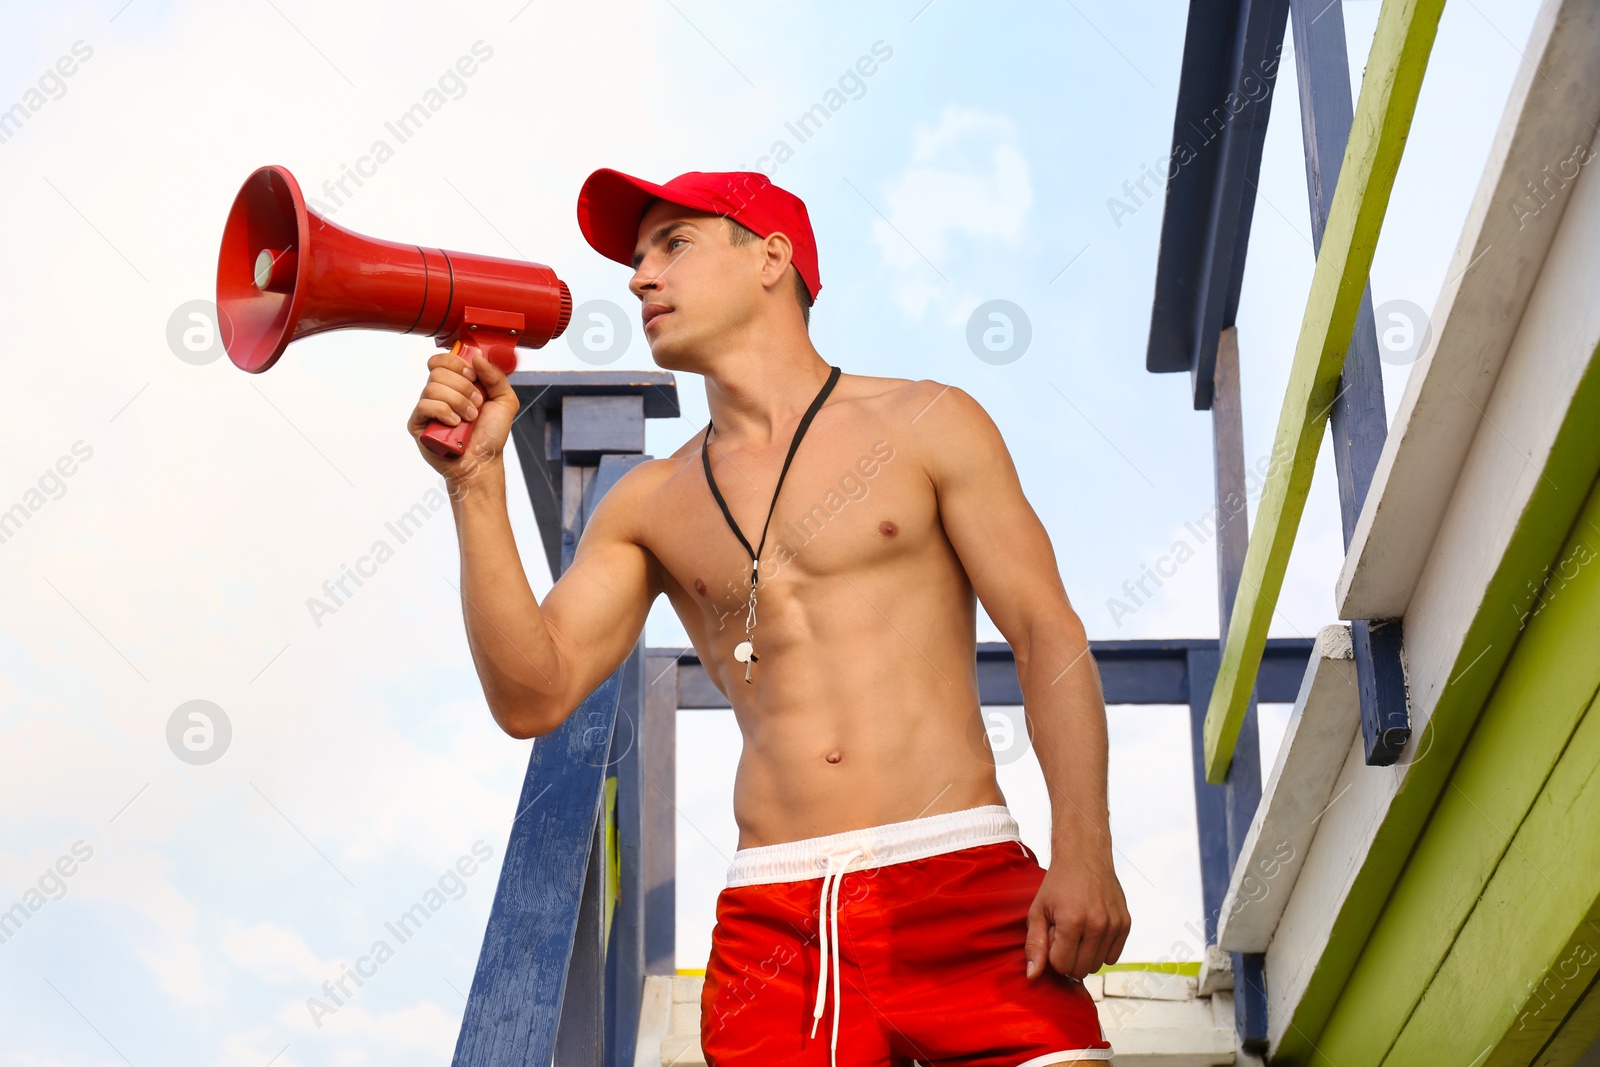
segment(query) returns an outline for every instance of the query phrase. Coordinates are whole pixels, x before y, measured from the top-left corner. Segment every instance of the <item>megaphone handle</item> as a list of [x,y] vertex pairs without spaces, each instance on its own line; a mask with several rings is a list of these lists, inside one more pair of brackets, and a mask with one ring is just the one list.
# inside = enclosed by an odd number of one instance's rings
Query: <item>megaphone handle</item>
[[[435,454],[448,459],[455,458],[464,453],[474,424],[466,419],[453,426],[434,419],[420,436],[421,443]],[[451,354],[460,356],[470,368],[473,354],[481,353],[507,375],[516,369],[514,338],[506,338],[507,343],[475,343],[463,338],[452,343]],[[503,365],[508,357],[511,363],[509,367]]]

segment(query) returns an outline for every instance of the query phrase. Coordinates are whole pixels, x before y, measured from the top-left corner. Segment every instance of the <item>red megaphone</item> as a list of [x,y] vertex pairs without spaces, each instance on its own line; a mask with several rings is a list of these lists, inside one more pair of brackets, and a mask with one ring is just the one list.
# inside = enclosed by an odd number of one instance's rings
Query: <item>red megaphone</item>
[[[539,348],[564,331],[573,306],[567,285],[545,265],[378,240],[348,231],[309,210],[294,176],[280,165],[256,169],[243,184],[229,212],[219,253],[216,296],[220,332],[231,361],[243,370],[256,373],[270,369],[290,343],[315,333],[342,328],[365,328],[426,335],[469,361],[477,351],[508,375],[517,367],[516,346]],[[422,436],[423,445],[442,457],[462,454],[473,425],[465,420],[452,427],[434,420]]]

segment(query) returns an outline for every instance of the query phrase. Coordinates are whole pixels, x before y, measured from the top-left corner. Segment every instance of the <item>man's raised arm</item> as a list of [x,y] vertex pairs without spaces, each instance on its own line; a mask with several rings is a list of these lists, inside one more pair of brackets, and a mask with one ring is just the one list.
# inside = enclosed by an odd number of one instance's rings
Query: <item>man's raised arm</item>
[[520,405],[505,375],[479,355],[470,371],[458,356],[440,352],[429,360],[430,378],[408,424],[414,438],[435,418],[454,426],[464,417],[475,423],[466,453],[449,461],[418,445],[426,461],[446,478],[461,549],[460,589],[468,641],[491,714],[504,731],[517,739],[537,736],[556,728],[589,693],[620,665],[635,644],[658,588],[647,552],[631,534],[635,511],[629,499],[639,491],[638,468],[622,478],[601,500],[579,540],[571,566],[555,583],[541,608],[531,591],[514,541],[506,504],[503,448]]

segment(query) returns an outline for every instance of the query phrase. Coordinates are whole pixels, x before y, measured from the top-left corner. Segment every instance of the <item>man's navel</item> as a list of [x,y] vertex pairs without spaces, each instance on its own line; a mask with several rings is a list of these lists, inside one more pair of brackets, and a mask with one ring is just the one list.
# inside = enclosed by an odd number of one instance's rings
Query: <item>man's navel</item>
[[842,752],[835,750],[828,753],[825,757],[826,761],[831,764],[837,764],[841,762],[843,757]]

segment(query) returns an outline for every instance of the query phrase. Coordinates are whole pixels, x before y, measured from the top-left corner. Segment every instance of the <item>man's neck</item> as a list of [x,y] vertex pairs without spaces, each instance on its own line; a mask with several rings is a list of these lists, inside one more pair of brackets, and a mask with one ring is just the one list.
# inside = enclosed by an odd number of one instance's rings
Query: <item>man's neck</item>
[[736,367],[708,373],[704,381],[713,426],[712,437],[726,445],[764,449],[780,444],[786,447],[796,425],[822,388],[832,368],[808,342],[802,350],[790,354],[762,353],[760,358],[742,359]]

